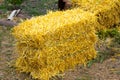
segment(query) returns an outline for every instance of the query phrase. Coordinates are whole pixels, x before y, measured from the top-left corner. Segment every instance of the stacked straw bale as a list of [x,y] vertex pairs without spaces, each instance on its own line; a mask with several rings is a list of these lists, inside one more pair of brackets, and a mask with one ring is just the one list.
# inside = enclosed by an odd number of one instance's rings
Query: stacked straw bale
[[120,23],[120,0],[72,0],[73,5],[78,5],[79,7],[80,8],[86,11],[92,12],[96,17],[97,15],[98,22],[102,25],[101,27],[104,28],[102,27],[103,25],[105,29],[106,28],[110,28],[114,25]]
[[69,69],[73,69],[76,65],[81,64],[85,64],[87,61],[96,57],[96,52],[94,48],[95,43],[97,39],[95,34],[95,30],[94,27],[98,26],[96,23],[96,18],[92,13],[86,12],[82,10],[78,9],[72,9],[74,10],[69,10],[61,12],[59,11],[55,12],[51,12],[44,16],[35,17],[20,24],[13,29],[13,34],[17,41],[17,50],[20,56],[17,60],[16,65],[17,69],[24,72],[30,72],[30,74],[34,77],[32,78],[37,78],[43,80],[48,80],[53,76],[58,75],[56,74],[62,73]]

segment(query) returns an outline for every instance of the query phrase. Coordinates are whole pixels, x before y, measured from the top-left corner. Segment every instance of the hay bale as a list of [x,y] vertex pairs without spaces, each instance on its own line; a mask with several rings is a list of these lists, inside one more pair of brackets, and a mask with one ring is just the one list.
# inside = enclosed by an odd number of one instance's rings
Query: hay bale
[[102,25],[108,28],[110,28],[114,25],[120,23],[120,1],[116,0],[106,0],[104,1],[99,5],[95,8],[93,9],[95,16],[99,17],[98,18],[98,22]]
[[102,2],[104,1],[102,0],[71,0],[72,6],[74,7],[78,7],[86,11],[91,11],[92,8],[95,7]]
[[75,5],[79,6],[79,8],[83,9],[83,10],[91,12],[96,16],[97,16],[98,22],[103,26],[105,27],[103,28],[110,28],[114,25],[120,23],[120,0],[72,0],[73,5]]
[[13,29],[13,34],[17,41],[17,50],[20,56],[19,57],[17,60],[16,65],[17,69],[24,72],[30,72],[30,74],[34,77],[32,78],[37,78],[43,80],[48,80],[53,76],[58,75],[56,74],[62,73],[69,69],[73,69],[76,65],[81,64],[85,64],[87,61],[96,57],[96,52],[94,48],[95,43],[97,39],[95,34],[95,30],[94,27],[98,26],[96,23],[96,18],[92,13],[86,12],[82,10],[78,9],[72,9],[74,10],[69,10],[61,12],[59,11],[55,12],[51,12],[44,16],[35,17],[20,24]]

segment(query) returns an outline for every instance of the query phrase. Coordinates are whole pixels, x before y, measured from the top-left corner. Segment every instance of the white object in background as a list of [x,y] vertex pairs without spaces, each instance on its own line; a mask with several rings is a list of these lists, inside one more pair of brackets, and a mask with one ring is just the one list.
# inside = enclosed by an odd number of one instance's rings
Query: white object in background
[[17,16],[21,10],[22,9],[18,9],[16,12],[15,16]]
[[9,17],[8,16],[8,20],[13,20],[13,17],[16,15],[17,11],[18,10],[13,10]]

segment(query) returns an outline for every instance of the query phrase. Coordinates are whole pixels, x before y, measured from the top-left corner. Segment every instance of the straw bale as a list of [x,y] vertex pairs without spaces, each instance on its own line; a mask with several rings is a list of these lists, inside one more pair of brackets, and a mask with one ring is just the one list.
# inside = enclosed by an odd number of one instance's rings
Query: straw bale
[[103,1],[104,0],[71,0],[73,8],[74,7],[78,7],[86,11],[91,11],[92,8],[95,7]]
[[108,27],[106,28],[110,28],[114,25],[120,23],[120,1],[116,0],[104,0],[106,1],[102,1],[104,2],[102,3],[95,8],[93,9],[95,16],[99,17],[98,18],[98,22],[102,25]]
[[104,26],[104,28],[109,28],[113,26],[115,24],[116,24],[120,23],[120,0],[72,0],[73,5],[78,5],[78,7],[86,11],[92,12],[95,16],[97,16],[98,21],[102,26],[100,27]]
[[96,18],[92,13],[86,12],[80,9],[73,9],[71,10],[63,11],[51,12],[46,15],[37,17],[33,17],[33,18],[22,23],[15,27],[14,26],[13,33],[13,34],[17,41],[17,50],[19,54],[19,58],[17,59],[16,66],[18,70],[25,72],[30,72],[30,74],[34,77],[32,78],[37,78],[43,80],[48,80],[53,76],[58,75],[56,74],[62,73],[69,69],[73,69],[76,65],[81,64],[85,64],[87,61],[96,57],[96,52],[94,48],[95,43],[97,39],[96,35],[95,34],[95,27],[99,25],[96,24]]

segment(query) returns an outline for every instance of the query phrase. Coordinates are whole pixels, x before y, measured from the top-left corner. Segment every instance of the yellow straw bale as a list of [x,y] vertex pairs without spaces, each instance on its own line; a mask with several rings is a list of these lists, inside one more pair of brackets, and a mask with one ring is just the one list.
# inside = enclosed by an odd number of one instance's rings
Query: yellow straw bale
[[19,54],[19,58],[17,59],[16,66],[18,70],[25,72],[30,72],[30,74],[34,77],[32,78],[37,78],[43,80],[48,80],[53,76],[58,75],[56,74],[62,73],[69,69],[73,69],[76,65],[81,64],[85,64],[87,61],[96,57],[96,52],[94,48],[95,43],[97,39],[95,33],[95,27],[99,25],[96,24],[96,18],[92,13],[86,12],[80,9],[74,9],[72,10],[63,11],[51,12],[44,16],[35,17],[20,24],[13,29],[13,34],[17,41],[17,50]]
[[86,11],[92,12],[95,16],[97,16],[98,21],[102,26],[100,27],[105,26],[105,28],[109,28],[113,26],[115,24],[116,24],[120,23],[120,0],[72,0],[73,5],[78,5],[79,7],[80,8]]
[[104,1],[99,5],[93,9],[95,16],[99,17],[98,18],[98,22],[102,25],[107,27],[108,28],[109,28],[116,24],[120,23],[120,1],[116,0],[106,0]]
[[78,7],[86,11],[91,11],[91,9],[95,7],[102,2],[104,1],[102,0],[71,0],[73,7]]

